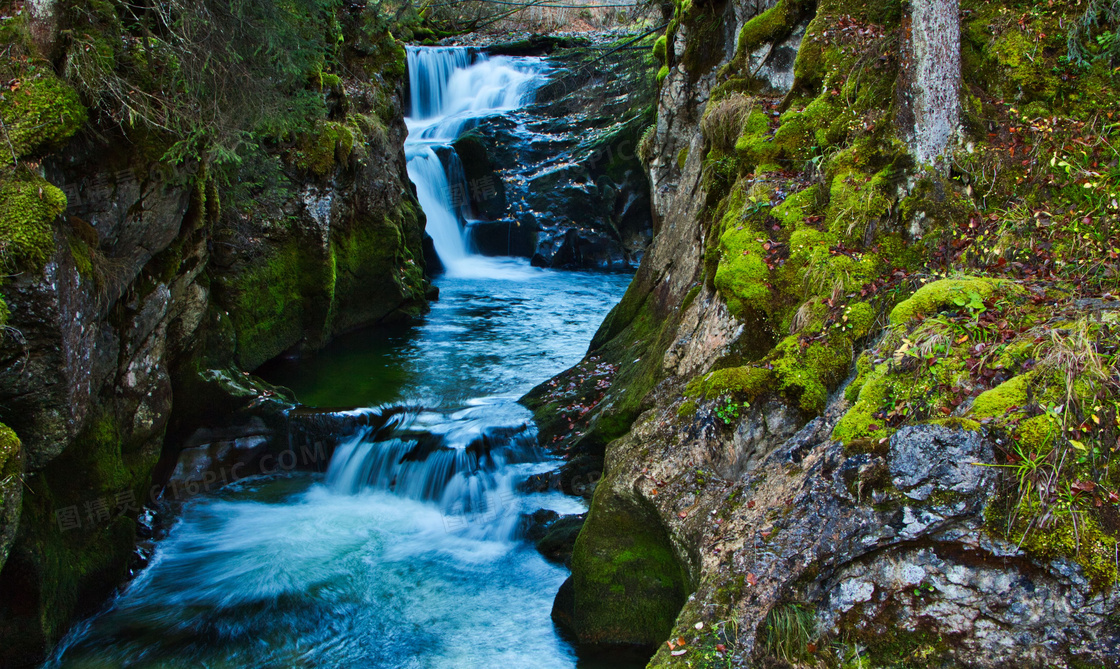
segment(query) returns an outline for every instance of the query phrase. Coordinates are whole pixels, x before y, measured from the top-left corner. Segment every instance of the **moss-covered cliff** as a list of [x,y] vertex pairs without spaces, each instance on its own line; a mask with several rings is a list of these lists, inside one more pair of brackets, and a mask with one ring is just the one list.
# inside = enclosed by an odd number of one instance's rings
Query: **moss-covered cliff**
[[[570,591],[556,601],[577,638],[592,645],[662,636],[652,666],[744,666],[764,659],[842,665],[1094,665],[1116,663],[1117,541],[1117,410],[1120,393],[1115,331],[1120,178],[1116,98],[1118,6],[1106,1],[1073,3],[847,1],[728,3],[678,2],[657,56],[664,58],[658,123],[648,159],[661,229],[627,296],[602,327],[584,364],[531,395],[550,441],[606,465],[588,518],[619,506],[646,509],[641,533],[662,535],[694,592],[667,636],[647,619],[631,618],[624,630],[594,624],[638,603],[666,601],[657,591],[631,579],[593,579],[618,557],[631,524],[588,524],[578,539]],[[609,369],[610,387],[599,389],[589,412],[586,384],[596,369]],[[939,26],[948,19],[957,29],[950,40]],[[1022,610],[1008,610],[1004,598],[1024,601]]]
[[[130,571],[139,510],[161,492],[152,470],[169,471],[192,430],[234,419],[237,430],[277,432],[273,421],[286,397],[242,374],[285,352],[317,349],[339,332],[419,314],[425,307],[423,218],[406,175],[403,151],[404,49],[389,31],[391,17],[364,3],[152,3],[62,1],[3,3],[0,111],[0,261],[4,265],[0,322],[0,564],[0,664],[15,666],[37,662],[76,617],[96,608]],[[266,419],[248,420],[251,406]]]

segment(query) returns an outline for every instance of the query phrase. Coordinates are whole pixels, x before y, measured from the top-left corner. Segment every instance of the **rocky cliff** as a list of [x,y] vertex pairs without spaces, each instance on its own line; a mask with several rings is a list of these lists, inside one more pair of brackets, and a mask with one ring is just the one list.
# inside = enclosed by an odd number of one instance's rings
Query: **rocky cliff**
[[649,49],[653,35],[619,38],[605,34],[581,38],[572,37],[494,43],[487,48],[495,55],[537,55],[549,49],[549,81],[536,91],[534,103],[517,113],[484,119],[456,142],[455,147],[465,172],[473,218],[468,230],[477,251],[487,255],[516,255],[529,258],[536,267],[620,269],[636,266],[651,241],[653,220],[648,184],[639,155],[643,133],[652,130],[656,62]]
[[[402,115],[404,52],[371,8],[310,3],[303,9],[266,3],[247,8],[170,3],[163,11],[117,3],[5,4],[0,24],[6,47],[0,69],[5,86],[0,102],[5,147],[0,153],[0,250],[6,271],[0,293],[0,501],[0,663],[11,667],[36,661],[59,638],[73,618],[98,606],[129,571],[140,509],[162,493],[152,468],[171,469],[184,445],[266,443],[282,426],[270,421],[291,399],[247,375],[272,357],[321,347],[336,333],[391,319],[406,319],[425,309],[423,219],[405,171]],[[265,85],[236,68],[275,67]],[[283,40],[287,62],[266,43],[269,38]],[[210,60],[196,64],[190,54],[208,49]]]
[[1120,8],[1115,3],[907,2],[693,0],[673,4],[670,26],[654,50],[663,61],[656,132],[648,164],[659,231],[627,294],[601,327],[584,362],[529,394],[545,440],[569,459],[555,478],[566,491],[591,494],[591,508],[572,553],[572,577],[558,594],[553,615],[588,650],[635,647],[654,654],[649,666],[1117,666],[1120,641],[1117,576],[1117,412],[1120,378],[1116,365],[1118,129],[1113,112],[1120,52],[1114,47]]

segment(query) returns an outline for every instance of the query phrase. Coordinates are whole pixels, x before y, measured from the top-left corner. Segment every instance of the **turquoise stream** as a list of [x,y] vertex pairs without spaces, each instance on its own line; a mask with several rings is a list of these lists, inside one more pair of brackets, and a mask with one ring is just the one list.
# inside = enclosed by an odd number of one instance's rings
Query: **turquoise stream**
[[436,281],[442,295],[422,321],[411,326],[362,332],[344,337],[316,356],[292,362],[276,361],[259,372],[269,381],[292,388],[302,403],[321,408],[405,407],[394,430],[374,432],[362,426],[343,436],[325,474],[297,473],[248,479],[183,504],[173,527],[157,544],[150,565],[97,614],[73,628],[46,665],[52,667],[287,667],[532,668],[588,666],[560,636],[550,618],[552,600],[568,571],[543,559],[523,537],[524,515],[543,508],[563,513],[583,512],[583,502],[557,493],[523,493],[517,485],[532,474],[555,468],[558,463],[538,446],[532,417],[516,398],[582,358],[594,331],[625,290],[630,275],[547,271],[529,267],[526,261],[471,256],[462,235],[463,211],[447,193],[455,162],[445,164],[438,154],[476,117],[508,111],[530,97],[546,67],[533,59],[485,59],[461,50],[409,48],[414,108],[422,118],[410,119],[409,168],[447,273]]
[[[78,626],[63,643],[50,667],[574,667],[578,659],[550,622],[551,599],[568,572],[542,559],[518,534],[520,514],[542,508],[579,513],[582,504],[558,494],[523,494],[513,484],[532,473],[556,466],[540,453],[536,458],[498,468],[495,502],[470,514],[458,512],[440,499],[415,499],[376,486],[340,487],[322,475],[306,474],[253,479],[187,503],[150,564],[103,612]],[[441,435],[455,449],[480,430],[497,427],[523,430],[532,417],[515,400],[529,388],[579,360],[599,322],[625,289],[628,275],[552,272],[509,261],[494,263],[502,279],[440,279],[441,297],[423,323],[393,332],[366,332],[346,337],[319,356],[266,369],[271,381],[287,384],[307,403],[335,407],[403,402],[424,407],[411,428]]]

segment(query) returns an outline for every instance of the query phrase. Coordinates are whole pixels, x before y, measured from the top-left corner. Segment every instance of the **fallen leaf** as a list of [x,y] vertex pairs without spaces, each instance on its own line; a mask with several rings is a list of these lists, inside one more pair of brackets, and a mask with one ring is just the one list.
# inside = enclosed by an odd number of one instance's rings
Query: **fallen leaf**
[[748,573],[746,576],[746,582],[751,586],[757,585],[757,580],[756,576],[752,573]]

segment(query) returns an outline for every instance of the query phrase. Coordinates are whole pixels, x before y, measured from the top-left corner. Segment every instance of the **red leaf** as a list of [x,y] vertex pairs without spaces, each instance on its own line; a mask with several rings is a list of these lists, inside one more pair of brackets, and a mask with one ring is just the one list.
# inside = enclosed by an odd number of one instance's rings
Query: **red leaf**
[[1096,484],[1091,481],[1080,481],[1071,485],[1071,489],[1076,491],[1090,493],[1096,488]]
[[756,576],[752,573],[748,573],[746,576],[746,581],[749,585],[753,586],[757,585],[757,580]]

